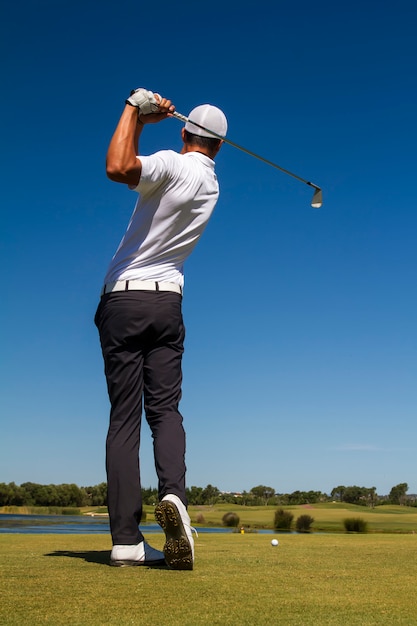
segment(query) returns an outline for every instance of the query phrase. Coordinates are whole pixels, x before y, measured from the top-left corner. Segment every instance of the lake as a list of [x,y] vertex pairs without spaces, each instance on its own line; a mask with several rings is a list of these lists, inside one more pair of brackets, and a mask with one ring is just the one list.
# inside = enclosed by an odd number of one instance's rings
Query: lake
[[[0,514],[0,533],[41,534],[108,534],[110,531],[108,517],[94,516],[40,515],[28,515]],[[202,527],[197,527],[197,533],[230,533],[234,531],[230,528]],[[158,524],[146,524],[141,524],[141,531],[151,533],[158,533],[163,532]],[[258,530],[257,533],[272,534],[273,530]]]

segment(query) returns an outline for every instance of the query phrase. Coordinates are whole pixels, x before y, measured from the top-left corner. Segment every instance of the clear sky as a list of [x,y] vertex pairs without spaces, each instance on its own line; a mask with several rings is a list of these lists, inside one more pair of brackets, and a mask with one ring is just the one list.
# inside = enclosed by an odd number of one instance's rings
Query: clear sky
[[[98,338],[93,319],[104,274],[133,210],[136,194],[106,178],[104,167],[106,148],[131,88],[143,86],[170,98],[183,115],[205,101],[223,108],[229,120],[229,139],[323,187],[323,209],[312,209],[310,188],[230,146],[223,147],[216,161],[221,194],[214,216],[187,265],[184,310],[187,331],[182,408],[187,432],[188,485],[242,491],[263,483],[281,492],[314,489],[329,493],[337,485],[375,486],[381,496],[400,482],[408,482],[410,493],[417,493],[416,286],[416,212],[417,4],[413,1],[269,1],[255,4],[234,1],[142,3],[125,0],[29,0],[3,6],[0,17],[2,81],[1,116],[1,264],[3,279],[0,319],[2,365],[1,388],[0,482],[75,483],[88,486],[105,480],[104,447],[109,408]],[[174,119],[144,129],[142,153],[164,148],[180,149],[180,122]],[[141,455],[143,486],[157,486],[148,427],[144,421]]]

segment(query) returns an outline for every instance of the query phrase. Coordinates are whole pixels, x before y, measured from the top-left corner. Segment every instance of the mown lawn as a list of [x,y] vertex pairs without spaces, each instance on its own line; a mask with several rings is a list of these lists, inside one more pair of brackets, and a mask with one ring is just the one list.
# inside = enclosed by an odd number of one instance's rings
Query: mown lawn
[[[313,531],[328,532],[344,532],[343,520],[348,517],[359,517],[367,521],[369,532],[417,532],[417,508],[391,505],[378,506],[373,509],[367,507],[342,503],[325,503],[306,506],[281,507],[293,513],[294,519],[294,525],[298,516],[308,514],[315,520],[312,526]],[[229,511],[236,513],[240,519],[240,524],[254,529],[259,528],[273,528],[274,515],[277,508],[282,508],[277,506],[259,507],[250,507],[227,504],[221,504],[212,506],[190,507],[190,513],[193,523],[197,522],[198,516],[204,516],[204,524],[221,526],[222,516]],[[149,507],[147,520],[151,521],[153,517],[153,508]]]
[[[108,565],[110,542],[106,535],[40,535],[0,534],[0,624],[6,626],[27,624],[118,625],[154,623],[163,626],[298,624],[303,625],[417,625],[417,535],[376,534],[358,535],[337,534],[279,535],[279,547],[270,545],[271,535],[246,533],[232,534],[201,534],[196,542],[196,564],[193,572],[178,572],[165,569],[131,568],[113,568]],[[155,547],[162,548],[163,534],[148,537]]]

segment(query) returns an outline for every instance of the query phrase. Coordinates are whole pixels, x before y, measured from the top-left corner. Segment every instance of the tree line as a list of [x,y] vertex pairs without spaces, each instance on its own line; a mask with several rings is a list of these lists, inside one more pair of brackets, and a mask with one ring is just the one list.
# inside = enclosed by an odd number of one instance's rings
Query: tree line
[[4,483],[0,483],[0,506],[29,506],[52,507],[70,507],[105,506],[107,503],[107,486],[104,482],[94,486],[86,487],[80,487],[75,484],[50,484],[46,485],[29,482],[25,482],[19,486],[13,482],[8,484]]
[[[189,505],[212,505],[220,503],[228,503],[239,506],[262,506],[269,505],[274,506],[312,504],[323,502],[335,501],[371,507],[385,503],[413,506],[417,506],[417,496],[407,495],[408,483],[401,483],[392,487],[389,495],[379,496],[375,487],[345,486],[338,486],[332,489],[330,496],[320,491],[295,491],[291,493],[277,493],[274,488],[263,485],[254,486],[249,492],[223,492],[209,483],[205,488],[194,486],[186,489]],[[0,507],[9,506],[72,507],[98,507],[107,505],[107,486],[105,482],[92,486],[84,486],[80,487],[75,484],[53,484],[45,485],[29,482],[18,485],[11,483],[0,483]],[[157,488],[142,488],[142,496],[144,504],[156,505],[158,498]]]

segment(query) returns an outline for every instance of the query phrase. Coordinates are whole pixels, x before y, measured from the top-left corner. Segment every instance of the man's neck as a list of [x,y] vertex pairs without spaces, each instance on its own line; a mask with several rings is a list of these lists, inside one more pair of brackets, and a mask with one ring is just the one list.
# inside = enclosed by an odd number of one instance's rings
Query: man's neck
[[202,154],[208,157],[213,160],[214,156],[211,151],[199,146],[196,146],[188,144],[183,144],[182,150],[181,150],[180,154],[185,154],[191,152],[197,152]]

